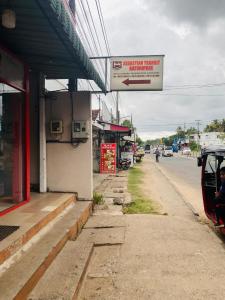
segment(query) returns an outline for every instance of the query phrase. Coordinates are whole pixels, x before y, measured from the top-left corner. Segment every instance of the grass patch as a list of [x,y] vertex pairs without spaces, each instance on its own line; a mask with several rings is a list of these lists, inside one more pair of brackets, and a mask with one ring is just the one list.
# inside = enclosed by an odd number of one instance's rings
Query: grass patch
[[98,193],[94,192],[93,196],[93,200],[94,204],[100,205],[105,203],[104,202],[103,195]]
[[145,196],[142,191],[141,188],[142,182],[143,184],[142,178],[143,180],[144,172],[139,168],[141,167],[135,167],[129,170],[128,179],[128,190],[131,194],[133,202],[127,205],[123,208],[123,212],[127,214],[144,214],[157,213],[156,207],[154,205],[151,199],[150,198]]

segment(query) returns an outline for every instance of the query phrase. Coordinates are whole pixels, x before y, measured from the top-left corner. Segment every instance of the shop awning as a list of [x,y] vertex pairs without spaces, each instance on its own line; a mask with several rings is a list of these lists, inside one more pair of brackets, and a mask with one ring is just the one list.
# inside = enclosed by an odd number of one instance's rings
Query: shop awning
[[12,51],[17,55],[32,68],[45,74],[48,79],[62,79],[75,78],[94,80],[101,90],[105,91],[106,89],[104,84],[89,58],[76,32],[76,25],[74,20],[70,13],[70,11],[66,1],[62,0],[0,0],[0,14],[5,8],[10,8],[14,10],[16,14],[16,29],[7,29],[0,25],[0,29],[1,43]]
[[103,125],[104,131],[108,131],[112,132],[123,133],[127,135],[131,135],[131,128],[124,126],[111,123],[105,122],[101,122],[103,121],[99,122]]

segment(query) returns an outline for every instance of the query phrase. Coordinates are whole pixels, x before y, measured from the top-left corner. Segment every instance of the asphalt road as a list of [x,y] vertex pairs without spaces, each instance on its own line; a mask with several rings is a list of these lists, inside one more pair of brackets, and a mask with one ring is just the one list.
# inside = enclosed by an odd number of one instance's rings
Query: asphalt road
[[197,162],[195,158],[191,158],[176,156],[172,156],[174,157],[160,157],[160,165],[164,168],[170,173],[177,177],[178,178],[191,186],[196,189],[199,190],[201,189],[200,182],[201,184],[201,168],[197,167]]

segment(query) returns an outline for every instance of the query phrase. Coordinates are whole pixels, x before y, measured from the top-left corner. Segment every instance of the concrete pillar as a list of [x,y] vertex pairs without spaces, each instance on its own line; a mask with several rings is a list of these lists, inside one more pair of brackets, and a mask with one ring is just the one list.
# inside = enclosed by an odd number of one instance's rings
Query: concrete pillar
[[39,95],[40,99],[39,104],[39,127],[40,133],[39,137],[40,145],[40,192],[45,193],[43,192],[47,192],[47,176],[46,155],[46,128],[45,107],[45,97],[44,93],[45,89],[45,79],[43,75],[40,75],[39,84]]

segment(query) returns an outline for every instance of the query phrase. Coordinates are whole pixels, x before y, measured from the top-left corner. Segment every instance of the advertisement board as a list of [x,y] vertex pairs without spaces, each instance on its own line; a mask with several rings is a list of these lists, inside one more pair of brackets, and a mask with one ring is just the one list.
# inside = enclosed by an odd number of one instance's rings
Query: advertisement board
[[139,91],[161,91],[163,88],[163,63],[164,55],[156,55],[154,56],[130,56],[112,57],[110,61],[110,76],[110,87],[111,91],[132,91],[130,90]]
[[101,143],[100,169],[100,173],[109,174],[115,174],[116,172],[116,143],[103,143],[102,145]]

